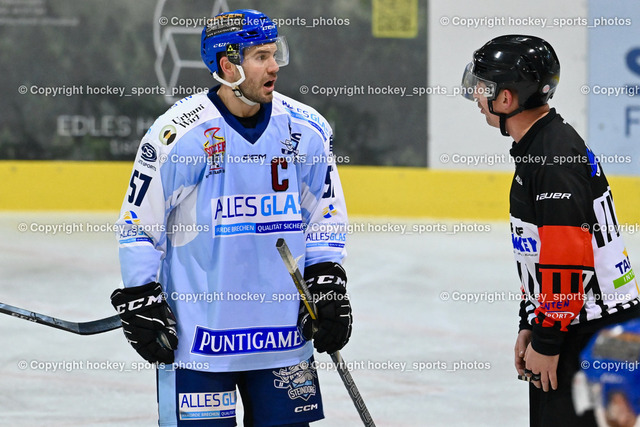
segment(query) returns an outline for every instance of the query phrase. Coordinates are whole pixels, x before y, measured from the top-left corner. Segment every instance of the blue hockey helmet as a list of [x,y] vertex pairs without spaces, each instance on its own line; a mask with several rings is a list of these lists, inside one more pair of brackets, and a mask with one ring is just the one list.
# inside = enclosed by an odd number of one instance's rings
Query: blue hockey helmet
[[635,319],[601,330],[589,343],[581,353],[581,367],[591,391],[591,398],[595,407],[604,413],[604,417],[608,420],[623,416],[634,421],[640,421],[640,319]]
[[250,46],[272,43],[276,43],[277,49],[275,57],[276,63],[280,66],[287,65],[289,60],[288,46],[284,37],[278,35],[277,25],[268,17],[259,11],[248,9],[241,9],[222,13],[208,20],[202,32],[201,45],[201,55],[205,64],[212,74],[219,72],[219,58],[222,53],[226,54],[230,62],[241,67],[244,57],[244,50]]

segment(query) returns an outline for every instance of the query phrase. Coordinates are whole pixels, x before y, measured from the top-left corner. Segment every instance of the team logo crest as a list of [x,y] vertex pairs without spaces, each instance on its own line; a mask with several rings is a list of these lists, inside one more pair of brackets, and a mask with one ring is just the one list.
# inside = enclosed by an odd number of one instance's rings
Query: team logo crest
[[301,135],[300,133],[291,133],[290,138],[280,142],[285,147],[281,148],[281,152],[286,155],[290,155],[297,156],[299,155],[298,146],[300,141]]
[[210,169],[207,176],[224,172],[224,158],[226,147],[226,142],[224,137],[216,134],[221,130],[218,126],[205,130],[204,135],[207,139],[207,140],[203,146],[208,157],[207,158]]
[[295,399],[299,398],[306,401],[312,396],[316,396],[316,388],[315,379],[317,375],[314,369],[310,366],[308,361],[304,361],[296,365],[286,368],[282,368],[277,371],[272,371],[274,375],[279,379],[274,379],[274,386],[279,389],[286,389],[290,399]]
[[289,128],[289,133],[290,137],[284,141],[280,141],[283,146],[284,146],[281,150],[282,154],[289,156],[293,156],[297,157],[299,154],[298,146],[300,142],[301,137],[301,133],[293,133],[291,127],[290,122],[288,126]]

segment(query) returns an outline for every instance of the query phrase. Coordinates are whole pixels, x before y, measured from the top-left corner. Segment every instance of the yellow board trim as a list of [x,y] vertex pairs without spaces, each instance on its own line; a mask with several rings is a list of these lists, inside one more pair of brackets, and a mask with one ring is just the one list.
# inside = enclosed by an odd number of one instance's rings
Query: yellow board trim
[[68,211],[119,211],[127,188],[133,162],[86,162],[64,161],[0,161],[0,210]]
[[[388,217],[469,219],[484,220],[508,220],[508,197],[512,174],[507,172],[489,172],[438,170],[422,168],[399,168],[341,165],[339,170],[350,216],[384,216]],[[23,211],[118,211],[126,193],[133,162],[18,161],[0,161],[0,210]],[[610,176],[609,180],[613,191],[618,217],[621,224],[640,224],[640,177]]]

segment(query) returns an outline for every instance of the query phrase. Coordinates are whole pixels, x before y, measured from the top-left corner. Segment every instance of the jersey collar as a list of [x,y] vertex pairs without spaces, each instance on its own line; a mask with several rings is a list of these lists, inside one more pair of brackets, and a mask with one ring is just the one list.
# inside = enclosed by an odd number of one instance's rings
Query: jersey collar
[[535,137],[540,131],[544,127],[557,117],[560,117],[556,112],[555,108],[551,108],[545,116],[536,121],[518,143],[514,141],[510,150],[510,155],[513,157],[519,157],[524,155],[528,150],[531,143]]
[[210,89],[207,95],[208,97],[221,114],[226,123],[245,139],[253,145],[265,131],[270,120],[272,108],[272,103],[261,104],[257,116],[257,122],[255,128],[245,128],[233,114],[228,109],[217,94],[220,84]]

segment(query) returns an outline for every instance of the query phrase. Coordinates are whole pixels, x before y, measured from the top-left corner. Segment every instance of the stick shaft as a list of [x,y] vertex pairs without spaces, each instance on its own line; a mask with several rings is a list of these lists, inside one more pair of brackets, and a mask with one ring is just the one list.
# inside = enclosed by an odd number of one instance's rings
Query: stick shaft
[[370,427],[375,427],[375,424],[371,417],[362,397],[346,365],[338,350],[330,355],[337,368],[337,370],[351,398],[353,403],[365,426]]
[[[375,424],[358,389],[339,352],[337,351],[329,355],[334,363],[335,363],[337,370],[360,417],[365,426],[370,427],[375,427]],[[295,260],[288,247],[285,240],[281,238],[276,242],[276,247],[280,254],[287,269],[304,301],[306,307],[313,319],[317,318],[312,297]]]
[[315,306],[313,299],[295,260],[292,255],[284,239],[281,238],[277,241],[276,246],[295,285],[312,319],[317,321],[317,316]]

